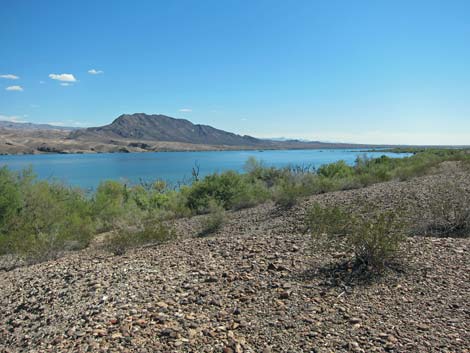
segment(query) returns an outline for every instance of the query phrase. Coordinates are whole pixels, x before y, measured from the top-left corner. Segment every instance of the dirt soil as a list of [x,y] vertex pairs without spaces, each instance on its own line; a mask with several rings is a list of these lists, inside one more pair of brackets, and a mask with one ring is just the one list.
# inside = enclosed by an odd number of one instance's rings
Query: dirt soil
[[381,209],[405,203],[419,214],[434,196],[431,185],[452,181],[470,191],[470,175],[449,162],[439,173],[403,182],[382,183],[363,189],[330,193],[307,198],[289,211],[279,211],[270,203],[230,213],[228,222],[216,235],[197,239],[200,218],[180,220],[176,226],[182,238],[162,245],[131,250],[122,256],[114,256],[102,250],[90,249],[49,262],[0,272],[0,352],[11,352],[255,352],[470,352],[470,238],[437,238],[414,236],[407,241],[406,258],[401,266],[372,281],[347,281],[341,272],[327,270],[341,259],[336,253],[313,252],[310,238],[303,225],[305,210],[315,202],[354,206],[358,198]]

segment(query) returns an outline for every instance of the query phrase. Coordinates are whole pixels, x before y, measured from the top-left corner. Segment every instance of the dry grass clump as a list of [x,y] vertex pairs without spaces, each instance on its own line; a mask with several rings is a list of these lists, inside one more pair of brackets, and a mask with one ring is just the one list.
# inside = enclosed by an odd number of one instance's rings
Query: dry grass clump
[[199,237],[207,236],[216,232],[221,229],[223,225],[226,221],[226,216],[224,208],[216,202],[212,200],[209,204],[208,214],[204,216],[201,222],[201,230],[198,234]]
[[148,219],[143,221],[139,224],[133,227],[127,227],[111,232],[106,238],[103,244],[104,248],[116,255],[123,255],[128,249],[151,244],[158,244],[172,239],[176,237],[175,231],[160,220],[156,219]]
[[470,191],[463,188],[455,182],[447,182],[434,186],[429,193],[432,198],[424,212],[420,212],[420,216],[415,221],[415,227],[414,232],[419,235],[447,237],[465,237],[470,235]]
[[363,207],[354,212],[337,207],[331,207],[315,204],[308,212],[306,219],[306,224],[312,236],[314,248],[337,253],[349,254],[353,256],[354,268],[369,271],[379,272],[398,259],[403,242],[406,238],[406,226],[399,212],[394,210],[372,212]]

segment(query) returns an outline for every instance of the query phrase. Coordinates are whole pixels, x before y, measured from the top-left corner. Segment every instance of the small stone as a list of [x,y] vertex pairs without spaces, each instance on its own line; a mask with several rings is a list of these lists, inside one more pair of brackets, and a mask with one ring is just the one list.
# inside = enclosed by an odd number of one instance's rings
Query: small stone
[[165,337],[177,338],[176,337],[176,332],[169,328],[165,328],[160,332],[160,336]]
[[107,335],[107,330],[103,329],[95,329],[93,332],[93,334],[94,336],[103,337]]
[[142,328],[147,326],[147,321],[143,319],[140,319],[136,321],[136,324],[141,327],[142,327]]
[[349,322],[352,324],[357,324],[361,323],[361,319],[356,317],[353,317],[349,319]]
[[418,329],[422,331],[426,331],[429,330],[429,326],[425,324],[421,323],[420,322],[417,326]]
[[209,306],[210,305],[221,307],[221,302],[219,300],[215,299],[211,299],[209,302]]

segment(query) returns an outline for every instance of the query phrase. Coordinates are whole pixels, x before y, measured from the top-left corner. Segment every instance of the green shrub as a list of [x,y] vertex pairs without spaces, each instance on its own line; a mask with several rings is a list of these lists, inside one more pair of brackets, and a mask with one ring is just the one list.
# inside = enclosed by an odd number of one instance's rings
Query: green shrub
[[209,204],[209,213],[202,219],[201,224],[201,230],[197,236],[206,236],[216,232],[222,227],[226,220],[226,216],[224,208],[215,201],[211,200]]
[[204,179],[194,182],[189,189],[187,197],[187,207],[196,213],[206,213],[209,207],[209,201],[214,200],[226,209],[231,209],[237,196],[243,194],[247,185],[242,175],[233,171],[229,171],[219,174],[212,174],[205,177]]
[[138,224],[134,226],[127,226],[116,230],[107,235],[103,246],[109,251],[116,255],[121,255],[125,253],[127,249],[150,244],[158,244],[172,239],[176,237],[174,230],[167,226],[161,221],[157,219],[150,218],[142,221]]
[[124,184],[114,181],[105,181],[100,183],[95,193],[93,203],[93,215],[100,221],[103,231],[112,229],[115,221],[123,216],[126,211],[125,206],[129,199],[129,196],[127,188]]
[[425,235],[446,237],[444,236],[465,237],[470,236],[470,191],[463,188],[454,182],[446,182],[432,187],[428,194],[432,195],[428,207],[424,209],[424,215],[422,211],[415,220],[415,233]]
[[337,207],[325,207],[315,204],[308,212],[306,218],[306,224],[312,235],[314,247],[340,252],[353,254],[355,262],[362,269],[381,271],[386,265],[395,260],[399,253],[400,247],[405,239],[405,224],[399,212],[391,211],[368,213],[353,213]]
[[403,242],[406,238],[405,224],[401,216],[395,211],[386,211],[373,214],[371,218],[361,219],[353,223],[352,232],[348,238],[348,242],[353,250],[355,255],[355,259],[368,268],[379,270],[383,269],[388,264],[394,261],[398,257],[400,248]]
[[0,236],[0,253],[11,253],[17,255],[27,262],[38,262],[59,256],[64,251],[79,249],[86,247],[90,241],[95,230],[94,223],[92,217],[90,203],[79,190],[69,188],[59,184],[42,181],[38,183],[28,176],[26,181],[21,175],[17,180],[21,186],[19,190],[20,196],[17,211],[9,216],[2,229]]
[[351,221],[351,217],[346,211],[341,208],[336,206],[332,207],[322,207],[319,203],[315,203],[308,211],[306,217],[308,229],[314,236],[318,236],[320,237],[326,235],[332,239],[338,237],[343,237],[349,233]]
[[192,213],[191,209],[188,206],[188,195],[190,191],[190,187],[186,186],[182,186],[179,191],[170,191],[166,193],[168,200],[165,205],[165,209],[174,217],[189,217]]
[[253,182],[245,182],[244,187],[240,189],[239,193],[234,196],[231,203],[231,209],[236,210],[252,207],[256,205],[264,202],[268,200],[271,196],[270,192],[266,185],[262,182],[258,180],[254,180]]
[[5,167],[0,169],[0,235],[4,229],[11,218],[15,216],[20,208],[21,200],[20,189],[19,185],[18,178],[15,174],[11,172]]
[[244,170],[246,171],[248,179],[251,183],[262,182],[267,188],[271,188],[277,184],[278,184],[280,180],[285,179],[291,174],[289,170],[285,168],[266,167],[263,163],[257,160],[253,157],[250,157],[247,161],[244,166]]
[[329,178],[343,178],[352,176],[354,173],[354,169],[346,164],[346,162],[342,160],[336,162],[328,164],[323,165],[318,169],[317,174],[324,177]]
[[296,204],[299,197],[302,196],[302,187],[293,180],[282,180],[275,188],[273,192],[273,200],[277,206],[284,209],[288,209],[292,207]]

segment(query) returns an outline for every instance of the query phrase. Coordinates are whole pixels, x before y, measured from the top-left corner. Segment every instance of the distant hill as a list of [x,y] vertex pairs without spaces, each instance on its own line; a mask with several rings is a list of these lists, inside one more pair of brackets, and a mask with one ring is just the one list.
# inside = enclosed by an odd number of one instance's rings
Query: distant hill
[[142,113],[126,114],[120,116],[108,125],[77,130],[70,133],[69,139],[83,141],[100,141],[104,143],[120,141],[169,142],[195,145],[216,146],[232,148],[239,147],[247,149],[265,149],[318,148],[336,148],[371,147],[366,145],[326,143],[316,141],[282,140],[259,139],[251,136],[235,134],[206,125],[195,124],[185,119],[178,119],[163,115],[149,115]]
[[163,115],[149,115],[142,113],[121,115],[110,124],[105,126],[82,129],[56,126],[45,124],[19,123],[0,121],[0,154],[71,153],[137,152],[158,151],[186,151],[278,149],[316,149],[389,147],[385,146],[358,144],[328,143],[315,141],[292,140],[284,139],[261,139],[244,135],[240,135],[225,131],[206,125],[194,124],[186,119],[178,119]]
[[79,128],[73,127],[58,126],[47,124],[38,124],[26,122],[13,122],[0,120],[0,128],[12,130],[50,130],[69,131],[76,130]]
[[266,145],[266,141],[247,136],[243,136],[217,129],[207,125],[194,124],[187,120],[174,118],[163,115],[149,115],[141,113],[129,115],[121,115],[110,124],[100,127],[89,128],[75,131],[68,136],[72,139],[126,139],[148,141],[160,141],[196,144],[235,146],[259,146]]

